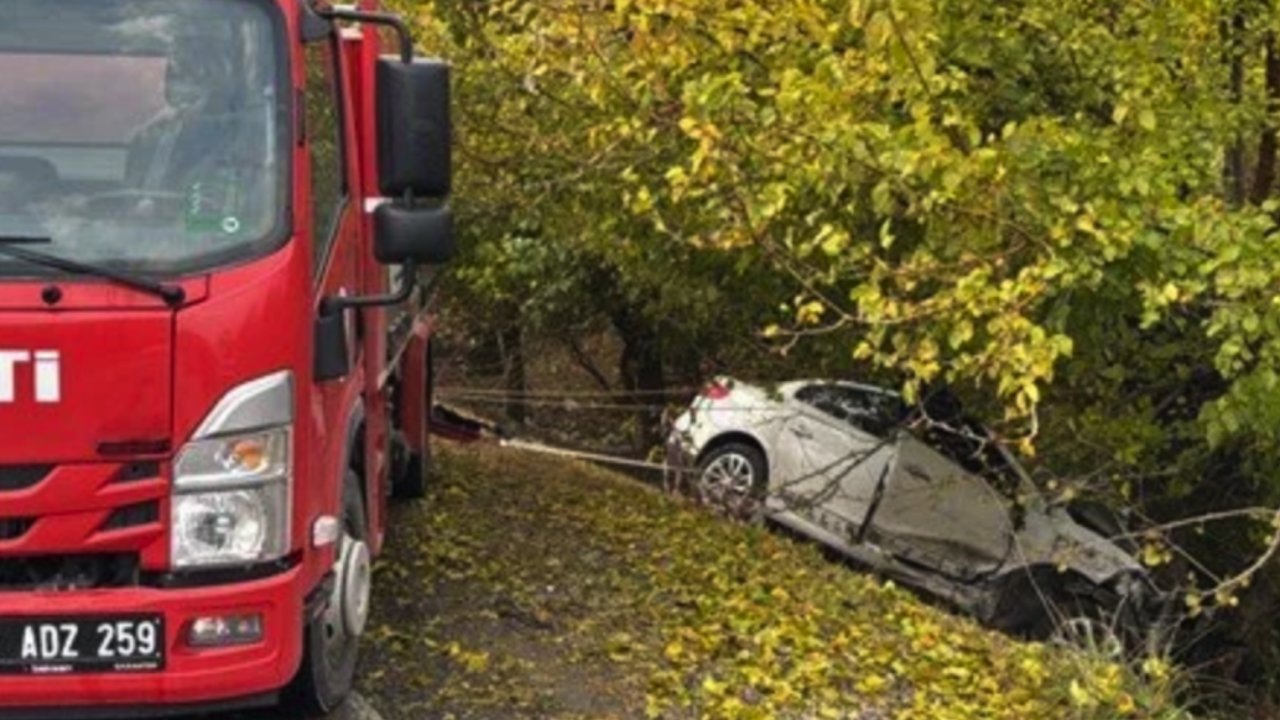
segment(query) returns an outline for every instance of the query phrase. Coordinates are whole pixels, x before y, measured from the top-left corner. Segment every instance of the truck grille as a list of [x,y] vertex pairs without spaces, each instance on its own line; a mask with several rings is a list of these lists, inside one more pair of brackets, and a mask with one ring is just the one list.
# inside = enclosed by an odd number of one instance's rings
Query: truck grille
[[38,465],[28,466],[0,466],[0,492],[13,491],[26,489],[35,485],[49,475],[53,468],[50,466]]
[[13,518],[11,519],[0,519],[0,541],[9,541],[18,539],[27,533],[34,524],[33,520],[26,518]]
[[112,513],[102,527],[103,531],[113,531],[133,528],[147,525],[158,522],[160,518],[160,505],[158,501],[150,501],[143,503],[124,507],[117,510]]
[[137,585],[139,577],[139,561],[137,555],[121,554],[18,558],[7,558],[0,562],[0,592],[13,591],[65,591],[127,587]]
[[152,460],[114,463],[0,467],[0,593],[25,590],[62,591],[137,586],[145,574],[166,571],[168,563],[166,513],[169,485],[164,464]]

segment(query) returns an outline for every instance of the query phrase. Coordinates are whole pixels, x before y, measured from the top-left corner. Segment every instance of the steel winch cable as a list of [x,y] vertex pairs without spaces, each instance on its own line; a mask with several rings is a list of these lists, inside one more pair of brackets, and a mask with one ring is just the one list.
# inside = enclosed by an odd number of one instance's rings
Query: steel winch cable
[[498,445],[504,448],[563,458],[660,472],[692,475],[697,473],[694,469],[680,468],[668,464],[623,457],[615,455],[557,447],[538,442],[516,439],[500,439]]
[[441,398],[465,404],[490,405],[519,405],[531,407],[557,408],[567,410],[596,410],[624,412],[650,411],[665,408],[667,404],[649,403],[603,403],[581,402],[571,399],[554,400],[548,399],[524,399],[495,396],[489,397],[472,397],[441,393]]
[[437,393],[459,396],[495,396],[537,399],[580,398],[674,397],[682,397],[697,394],[705,388],[699,387],[678,387],[659,390],[605,390],[583,391],[533,390],[517,391],[499,388],[449,387],[439,387]]
[[[592,402],[570,398],[557,399],[545,398],[523,398],[498,396],[474,396],[440,392],[438,397],[462,404],[491,405],[518,405],[560,409],[570,411],[595,410],[621,412],[632,412],[662,410],[675,406],[683,408],[687,406],[682,403],[611,403]],[[720,413],[761,412],[776,410],[776,406],[755,405],[755,406],[715,407],[713,412]]]

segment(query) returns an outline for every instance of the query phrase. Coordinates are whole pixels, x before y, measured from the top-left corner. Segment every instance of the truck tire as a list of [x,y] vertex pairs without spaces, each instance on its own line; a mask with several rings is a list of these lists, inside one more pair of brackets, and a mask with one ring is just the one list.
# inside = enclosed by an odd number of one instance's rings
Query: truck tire
[[432,359],[434,354],[434,341],[429,341],[427,346],[425,375],[426,381],[425,411],[427,415],[423,428],[423,436],[420,444],[423,451],[410,453],[403,473],[398,474],[392,484],[392,498],[399,500],[420,500],[427,496],[431,471],[431,442],[430,419],[434,409],[434,368]]
[[425,453],[410,453],[404,472],[392,483],[392,497],[397,500],[419,500],[427,496],[430,467],[430,455],[429,444],[425,444]]
[[344,481],[342,517],[343,534],[334,571],[335,579],[334,591],[324,611],[307,620],[304,629],[304,654],[301,667],[286,695],[290,702],[288,709],[303,712],[302,718],[321,718],[339,707],[350,695],[353,689],[360,640],[367,622],[370,600],[371,564],[367,543],[368,527],[364,497],[355,471],[348,470]]
[[392,437],[392,451],[390,495],[395,500],[414,500],[424,498],[426,491],[426,484],[422,474],[422,464],[418,454],[412,451],[407,437],[402,430],[396,430]]

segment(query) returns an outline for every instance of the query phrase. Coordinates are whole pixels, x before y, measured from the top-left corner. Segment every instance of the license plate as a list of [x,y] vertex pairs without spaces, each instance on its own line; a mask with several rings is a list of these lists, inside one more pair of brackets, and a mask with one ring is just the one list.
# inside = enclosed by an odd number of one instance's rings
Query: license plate
[[49,675],[87,673],[145,673],[163,671],[165,638],[163,618],[155,615],[102,617],[0,619],[0,675]]

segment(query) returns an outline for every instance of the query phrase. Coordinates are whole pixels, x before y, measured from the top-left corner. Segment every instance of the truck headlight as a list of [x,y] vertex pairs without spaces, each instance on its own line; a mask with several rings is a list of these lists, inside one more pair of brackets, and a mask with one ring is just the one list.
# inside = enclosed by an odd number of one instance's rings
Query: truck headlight
[[281,558],[287,551],[288,504],[287,488],[280,484],[266,487],[175,496],[173,508],[173,554],[175,567],[203,567],[208,566],[251,564]]
[[292,427],[293,405],[292,375],[280,373],[233,389],[217,406],[175,460],[171,521],[171,558],[174,569],[205,568],[255,564],[279,559],[289,552],[292,507]]

